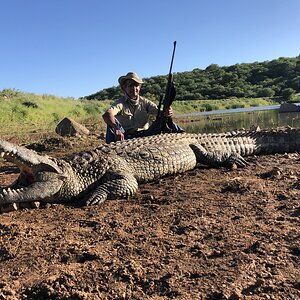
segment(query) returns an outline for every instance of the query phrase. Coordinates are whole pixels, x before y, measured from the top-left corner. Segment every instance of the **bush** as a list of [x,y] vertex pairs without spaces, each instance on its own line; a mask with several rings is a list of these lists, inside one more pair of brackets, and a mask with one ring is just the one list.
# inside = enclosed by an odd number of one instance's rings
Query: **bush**
[[30,101],[25,101],[21,104],[23,105],[29,108],[29,107],[34,108],[38,108],[38,107],[37,103]]
[[205,109],[205,111],[211,111],[216,110],[219,108],[215,105],[213,105],[209,103],[204,103],[203,105]]
[[243,103],[236,102],[231,104],[226,106],[226,109],[231,109],[244,108],[245,106],[245,104]]
[[291,88],[286,88],[284,89],[283,89],[281,93],[284,100],[292,100],[293,97],[295,93],[295,90]]
[[13,89],[4,89],[0,92],[0,96],[4,98],[12,98],[17,96],[21,94],[21,92],[17,90]]
[[83,108],[86,113],[90,115],[96,115],[100,113],[100,109],[98,105],[96,103],[90,102],[88,102],[84,104]]
[[271,88],[261,88],[263,89],[259,89],[257,93],[258,97],[273,97],[275,95],[275,91]]

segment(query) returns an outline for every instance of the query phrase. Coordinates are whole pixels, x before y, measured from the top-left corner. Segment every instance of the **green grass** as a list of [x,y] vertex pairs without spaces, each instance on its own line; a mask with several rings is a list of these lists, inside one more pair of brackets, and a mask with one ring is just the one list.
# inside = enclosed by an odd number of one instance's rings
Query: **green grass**
[[101,115],[109,105],[109,101],[83,100],[76,100],[73,98],[63,98],[50,95],[37,95],[29,93],[24,93],[19,91],[8,89],[6,89],[0,92],[0,108],[1,112],[0,116],[1,134],[5,135],[9,133],[13,135],[21,134],[25,132],[38,130],[53,131],[59,121],[66,117],[72,118],[78,122],[83,123],[99,122],[99,126],[102,121]]
[[236,108],[245,108],[278,104],[278,102],[270,99],[262,98],[230,98],[232,99],[212,100],[203,100],[181,101],[177,101],[172,104],[173,108],[177,113],[184,114],[194,112],[200,112],[216,110],[220,110]]
[[[26,93],[12,89],[5,89],[0,92],[0,113],[1,136],[10,135],[21,135],[31,132],[53,132],[59,121],[66,117],[70,117],[91,129],[91,127],[99,133],[106,128],[101,116],[105,110],[110,105],[110,101],[86,100],[84,99],[80,100],[72,98],[64,98],[51,95],[38,95],[30,93]],[[224,109],[269,105],[279,103],[272,100],[260,98],[250,99],[244,99],[231,98],[233,99],[214,100],[175,101],[172,105],[176,115],[188,113]]]

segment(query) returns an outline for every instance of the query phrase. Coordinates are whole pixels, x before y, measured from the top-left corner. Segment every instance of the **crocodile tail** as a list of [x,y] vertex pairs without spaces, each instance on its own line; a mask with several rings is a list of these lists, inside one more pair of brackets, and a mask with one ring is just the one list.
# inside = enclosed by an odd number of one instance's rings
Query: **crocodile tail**
[[256,142],[256,149],[255,154],[266,154],[283,153],[287,153],[296,152],[300,151],[300,129],[289,128],[287,129],[281,129],[256,132],[253,137]]

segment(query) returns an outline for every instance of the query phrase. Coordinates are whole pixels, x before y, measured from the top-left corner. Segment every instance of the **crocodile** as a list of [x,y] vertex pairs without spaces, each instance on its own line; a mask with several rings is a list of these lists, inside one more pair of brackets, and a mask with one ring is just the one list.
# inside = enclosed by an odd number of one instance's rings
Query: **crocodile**
[[187,171],[195,168],[197,164],[207,165],[211,167],[232,166],[244,167],[248,164],[244,157],[252,155],[296,152],[300,150],[300,129],[290,128],[250,131],[236,131],[225,133],[204,134],[172,133],[134,139],[108,144],[103,144],[93,150],[83,151],[68,158],[55,158],[38,153],[25,147],[16,145],[0,139],[0,149],[1,157],[17,165],[20,170],[19,178],[9,186],[0,188],[0,204],[40,201],[44,202],[61,203],[78,199],[84,199],[84,203],[88,205],[103,203],[107,199],[127,198],[137,192],[139,183],[145,183],[162,177]]

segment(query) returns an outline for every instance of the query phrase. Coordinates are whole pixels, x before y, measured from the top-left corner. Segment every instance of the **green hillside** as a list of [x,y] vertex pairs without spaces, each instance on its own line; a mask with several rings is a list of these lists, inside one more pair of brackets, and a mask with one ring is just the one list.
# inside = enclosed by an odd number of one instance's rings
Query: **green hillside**
[[69,117],[86,124],[92,123],[103,124],[101,116],[105,108],[109,107],[109,101],[103,101],[77,100],[73,98],[64,98],[51,95],[38,95],[31,93],[26,93],[13,89],[5,89],[0,92],[0,128],[1,126],[0,134],[1,136],[9,134],[12,135],[21,135],[25,133],[37,131],[53,132],[59,121],[66,117]]
[[[300,92],[300,56],[292,58],[281,57],[271,61],[237,64],[230,66],[220,66],[216,64],[212,64],[203,70],[199,69],[195,69],[191,71],[174,73],[174,80],[177,92],[177,100],[225,99],[234,97],[243,98],[273,97],[288,100],[292,99],[295,94]],[[143,85],[141,94],[151,99],[159,99],[160,95],[164,93],[167,81],[167,75],[144,78],[145,83]],[[87,99],[112,100],[117,98],[122,95],[120,87],[116,86],[110,88],[104,89],[93,94],[85,97]]]

